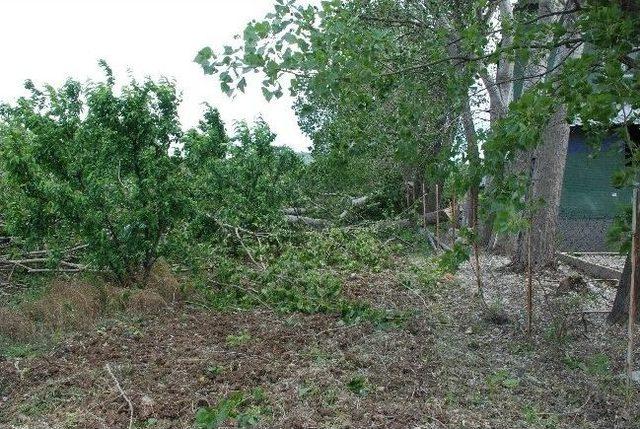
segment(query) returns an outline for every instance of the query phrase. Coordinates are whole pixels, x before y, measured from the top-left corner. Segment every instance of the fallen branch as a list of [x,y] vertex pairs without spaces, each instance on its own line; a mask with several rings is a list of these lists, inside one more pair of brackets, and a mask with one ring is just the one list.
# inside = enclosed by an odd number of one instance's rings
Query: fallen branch
[[367,203],[370,197],[366,196],[362,197],[356,198],[352,198],[350,202],[350,206],[341,213],[339,217],[341,219],[345,219],[348,215],[351,209],[355,207],[361,206]]
[[285,215],[292,215],[297,216],[307,214],[308,210],[304,208],[300,208],[293,207],[289,208],[283,208],[282,211]]
[[122,388],[118,380],[113,373],[108,362],[105,366],[106,370],[113,380],[119,392],[122,397],[126,402],[129,408],[130,415],[129,424],[129,429],[133,427],[134,414],[134,410],[133,405],[131,401],[126,394]]
[[255,265],[259,268],[266,271],[266,267],[264,263],[260,264],[261,263],[258,263],[244,243],[240,234],[239,233],[239,228],[235,227],[235,234],[238,239],[239,240],[242,247],[245,251],[248,256]]
[[289,215],[285,215],[285,218],[288,223],[295,224],[301,224],[315,228],[321,229],[330,226],[330,222],[324,219],[320,219],[301,216]]

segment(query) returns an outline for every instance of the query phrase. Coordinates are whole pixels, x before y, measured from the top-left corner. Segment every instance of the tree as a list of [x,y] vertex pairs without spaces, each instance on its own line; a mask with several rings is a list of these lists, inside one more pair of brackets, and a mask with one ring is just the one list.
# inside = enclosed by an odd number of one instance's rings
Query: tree
[[289,148],[272,146],[276,136],[261,118],[252,127],[243,121],[236,124],[235,137],[228,139],[216,112],[209,110],[197,130],[190,130],[185,145],[185,158],[191,183],[190,190],[196,206],[195,217],[191,223],[191,229],[196,238],[217,238],[217,232],[222,228],[239,228],[266,232],[283,225],[285,221],[282,211],[283,207],[296,207],[301,196],[300,185],[304,171],[303,160]]
[[145,281],[155,261],[167,253],[172,232],[183,219],[189,205],[185,190],[187,185],[181,173],[182,158],[172,155],[173,147],[178,144],[181,133],[177,112],[179,98],[172,83],[165,80],[157,82],[148,79],[143,82],[131,81],[118,94],[115,90],[115,81],[107,65],[102,63],[107,80],[83,85],[71,80],[58,89],[48,86],[41,90],[30,82],[25,85],[31,92],[30,98],[21,98],[16,105],[2,107],[1,151],[3,196],[6,200],[4,215],[8,231],[32,244],[43,245],[53,250],[80,243],[88,244],[85,263],[94,270],[107,269],[118,282],[125,285]]

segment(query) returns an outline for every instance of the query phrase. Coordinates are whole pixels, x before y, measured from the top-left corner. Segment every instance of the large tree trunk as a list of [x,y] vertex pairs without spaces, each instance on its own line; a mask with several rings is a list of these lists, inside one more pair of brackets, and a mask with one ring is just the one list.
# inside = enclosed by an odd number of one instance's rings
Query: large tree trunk
[[[623,323],[627,320],[630,300],[629,299],[631,280],[631,254],[628,254],[625,263],[612,308],[607,318],[608,322],[614,324],[619,323]],[[640,291],[640,269],[636,274],[635,286],[636,291]],[[637,319],[640,320],[640,313]],[[640,303],[640,298],[636,301]],[[640,294],[636,294],[638,297]]]
[[[534,212],[531,227],[531,262],[533,270],[555,264],[555,251],[558,216],[569,138],[569,126],[566,120],[566,106],[559,106],[551,118],[543,133],[541,145],[534,152],[535,160],[530,189],[530,201],[534,202],[541,201],[543,206]],[[514,268],[522,270],[526,267],[528,257],[527,240],[526,234],[522,233],[518,237],[512,261]]]

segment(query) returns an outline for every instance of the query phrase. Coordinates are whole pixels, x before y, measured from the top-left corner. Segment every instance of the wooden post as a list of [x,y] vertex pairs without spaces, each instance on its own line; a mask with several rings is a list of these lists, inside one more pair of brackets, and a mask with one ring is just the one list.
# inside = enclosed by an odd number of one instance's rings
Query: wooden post
[[423,218],[423,226],[426,230],[427,225],[427,221],[426,216],[427,212],[426,197],[426,193],[425,184],[426,183],[422,182],[422,198]]
[[634,341],[635,325],[637,310],[637,292],[636,275],[637,271],[640,267],[640,235],[638,230],[638,226],[640,211],[640,196],[638,188],[638,184],[636,184],[633,193],[633,198],[632,237],[631,278],[629,296],[628,323],[627,366],[628,384],[631,386],[634,363]]
[[532,330],[533,306],[533,294],[532,277],[531,254],[531,235],[532,229],[530,224],[529,226],[527,236],[527,273],[528,277],[527,282],[527,292],[526,307],[527,311],[526,330],[529,339],[531,338]]
[[[526,311],[527,315],[526,320],[526,334],[531,340],[533,320],[533,296],[532,273],[531,242],[533,219],[533,211],[531,207],[528,207],[529,213],[529,224],[527,232],[527,278],[526,301]],[[529,187],[527,191],[527,196],[526,200],[528,204],[531,204],[531,195],[534,184],[534,174],[536,161],[535,157],[531,159],[529,182]]]
[[455,236],[455,232],[458,226],[458,211],[456,197],[456,196],[455,192],[452,196],[452,202],[451,200],[452,208],[452,228],[453,226],[454,238]]
[[437,212],[436,219],[436,231],[435,235],[438,242],[439,240],[440,219],[440,213],[439,215],[440,210],[440,206],[439,201],[440,203],[439,196],[439,186],[437,183],[435,186],[436,210],[436,214]]
[[405,181],[405,190],[406,204],[408,210],[411,206],[410,201],[409,185],[408,181]]

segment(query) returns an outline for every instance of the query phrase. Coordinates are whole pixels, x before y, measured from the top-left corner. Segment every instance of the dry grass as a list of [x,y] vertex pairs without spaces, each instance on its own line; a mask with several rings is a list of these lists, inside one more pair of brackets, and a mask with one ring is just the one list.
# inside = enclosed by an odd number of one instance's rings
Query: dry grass
[[56,280],[51,286],[45,295],[36,301],[25,305],[27,313],[35,320],[41,323],[45,328],[56,330],[84,328],[90,326],[104,313],[105,307],[104,291],[86,282],[75,280]]
[[19,311],[12,309],[0,307],[0,335],[15,341],[29,341],[35,332],[35,327],[32,321]]
[[128,300],[127,309],[130,313],[137,315],[148,315],[159,314],[167,307],[167,302],[159,292],[151,289],[146,289],[144,290],[138,290],[132,293]]
[[149,277],[147,284],[147,287],[155,291],[164,298],[167,302],[174,302],[183,298],[179,282],[173,273],[170,267],[166,261],[160,260],[154,265]]

